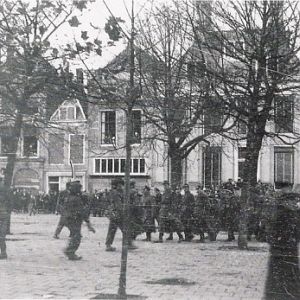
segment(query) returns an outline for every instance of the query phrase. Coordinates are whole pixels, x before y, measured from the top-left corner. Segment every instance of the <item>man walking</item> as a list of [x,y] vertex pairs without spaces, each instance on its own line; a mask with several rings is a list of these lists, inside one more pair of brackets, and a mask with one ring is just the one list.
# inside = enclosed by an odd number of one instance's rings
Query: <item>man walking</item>
[[[106,251],[111,252],[116,251],[116,248],[112,246],[116,232],[118,228],[123,232],[123,225],[124,219],[123,211],[124,197],[124,189],[123,191],[124,181],[121,179],[113,179],[112,182],[112,188],[108,195],[109,205],[109,225],[106,240]],[[133,245],[131,233],[129,231],[128,236],[128,250],[133,250],[137,248]]]
[[173,231],[176,232],[179,238],[178,242],[182,242],[183,241],[183,237],[181,233],[182,229],[182,225],[179,219],[176,215],[177,207],[176,203],[174,203],[175,195],[175,194],[171,189],[168,181],[164,181],[164,192],[162,196],[161,207],[159,214],[159,239],[156,243],[162,243],[163,241],[163,235],[165,232],[172,233]]
[[57,202],[56,211],[61,214],[60,215],[59,221],[57,226],[53,237],[56,239],[59,239],[59,235],[64,227],[66,222],[66,218],[64,214],[63,213],[63,208],[65,200],[69,195],[70,193],[70,182],[67,182],[66,185],[66,189],[59,194]]
[[185,236],[185,241],[189,242],[192,241],[193,237],[192,230],[192,217],[194,209],[195,201],[193,194],[190,192],[188,183],[183,186],[184,190],[184,193],[182,206],[181,219],[183,224]]
[[79,260],[82,258],[74,253],[79,247],[81,240],[81,226],[83,221],[86,222],[89,230],[95,233],[94,229],[91,225],[88,218],[88,214],[84,203],[82,198],[81,191],[81,185],[79,181],[71,181],[69,188],[69,194],[66,198],[64,204],[63,213],[63,217],[65,217],[65,226],[69,227],[70,233],[70,239],[68,244],[64,252],[66,256],[67,256],[69,260]]

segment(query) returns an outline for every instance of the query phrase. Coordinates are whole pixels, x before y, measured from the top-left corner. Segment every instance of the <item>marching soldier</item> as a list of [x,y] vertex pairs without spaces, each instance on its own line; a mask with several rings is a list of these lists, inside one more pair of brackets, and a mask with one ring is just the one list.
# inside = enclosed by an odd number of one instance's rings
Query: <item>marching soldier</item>
[[53,238],[58,239],[59,239],[59,235],[66,224],[66,218],[64,214],[63,213],[63,209],[64,203],[67,197],[69,196],[70,192],[70,182],[67,182],[66,185],[66,189],[60,193],[58,197],[56,211],[61,214],[59,220],[59,222],[55,231]]
[[135,240],[138,235],[144,232],[143,215],[144,214],[142,206],[142,195],[138,193],[138,192],[135,186],[135,181],[131,181],[130,184],[130,195],[129,212],[130,226],[131,238]]
[[228,232],[228,237],[227,241],[231,241],[235,240],[234,231],[236,231],[238,227],[238,225],[240,210],[239,198],[236,196],[234,194],[231,190],[226,190],[224,189],[219,191],[221,203],[222,218],[222,222]]
[[0,251],[1,249],[0,259],[7,259],[6,243],[5,241],[9,219],[9,215],[11,207],[11,199],[10,190],[4,186],[3,180],[4,179],[0,178]]
[[159,225],[159,213],[161,205],[162,195],[159,189],[158,188],[154,188],[154,192],[155,194],[154,198],[155,204],[154,215],[154,219],[156,220],[158,227]]
[[[123,192],[124,181],[121,179],[114,179],[112,182],[112,188],[108,195],[109,206],[109,225],[106,240],[106,251],[112,252],[117,250],[112,246],[116,232],[118,228],[123,232],[124,218],[123,212],[124,198],[124,190]],[[132,244],[132,237],[129,231],[128,238],[128,250],[134,250],[138,248]]]
[[193,217],[193,232],[200,235],[200,239],[199,242],[204,242],[205,240],[205,231],[206,227],[205,216],[207,209],[207,204],[209,200],[208,195],[203,191],[201,186],[199,185],[197,188],[197,195],[195,199],[194,209],[192,217]]
[[155,205],[154,198],[150,193],[150,188],[147,186],[144,187],[143,196],[144,216],[144,229],[146,233],[146,237],[145,241],[151,241],[151,233],[156,231],[155,228],[155,219],[154,221]]
[[70,239],[68,244],[64,252],[66,256],[67,256],[69,260],[79,260],[82,258],[74,253],[79,247],[81,240],[81,226],[83,221],[86,222],[89,230],[95,233],[95,231],[89,221],[88,215],[88,211],[87,207],[82,198],[81,191],[81,185],[79,181],[71,181],[69,187],[69,193],[65,200],[62,214],[65,219],[65,226],[69,227],[70,233]]
[[159,214],[159,239],[156,243],[162,243],[163,241],[163,234],[166,232],[171,233],[174,231],[176,232],[179,238],[178,242],[182,242],[183,241],[183,237],[181,233],[182,229],[182,225],[178,216],[177,215],[177,204],[175,200],[175,195],[173,191],[171,189],[168,181],[164,181],[163,186],[164,184],[164,192],[162,196],[161,206]]
[[195,202],[194,195],[190,192],[188,183],[183,186],[184,190],[184,194],[182,202],[182,209],[181,218],[184,228],[185,237],[185,241],[189,242],[193,239],[192,228],[192,216],[194,208]]

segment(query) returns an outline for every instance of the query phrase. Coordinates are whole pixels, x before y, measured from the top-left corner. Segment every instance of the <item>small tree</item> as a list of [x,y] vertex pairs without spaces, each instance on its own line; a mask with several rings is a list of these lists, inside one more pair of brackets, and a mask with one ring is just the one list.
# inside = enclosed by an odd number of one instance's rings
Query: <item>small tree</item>
[[77,9],[81,10],[85,8],[88,1],[59,1],[38,0],[32,1],[9,1],[5,0],[1,2],[0,15],[0,42],[1,52],[0,71],[1,125],[10,129],[8,148],[6,152],[7,158],[4,181],[7,186],[11,186],[17,154],[18,145],[21,135],[21,131],[28,126],[38,129],[46,126],[47,114],[44,109],[52,105],[55,106],[59,103],[54,99],[65,97],[68,92],[64,82],[58,78],[58,74],[52,63],[61,57],[60,52],[51,42],[52,39],[62,26],[69,22],[72,27],[79,22],[75,14]]
[[76,17],[72,15],[77,8],[83,8],[82,5],[88,1],[55,1],[37,0],[30,3],[26,1],[2,1],[0,15],[1,50],[2,54],[0,68],[1,68],[0,83],[0,93],[2,105],[1,113],[2,117],[2,123],[12,128],[11,141],[9,147],[5,176],[5,184],[10,186],[12,182],[13,173],[18,143],[21,134],[21,130],[27,123],[34,127],[34,124],[39,124],[45,121],[45,114],[37,107],[46,107],[45,99],[49,100],[50,91],[59,93],[62,89],[62,85],[58,78],[56,70],[51,64],[53,60],[58,59],[59,50],[50,44],[51,39],[56,33],[67,21],[74,22]]
[[126,130],[125,143],[124,147],[126,152],[125,169],[125,187],[123,208],[122,235],[122,244],[121,263],[118,294],[113,296],[125,300],[128,296],[126,291],[127,277],[127,265],[128,249],[130,233],[130,224],[131,220],[129,207],[130,203],[130,182],[131,156],[133,140],[133,110],[140,95],[136,86],[135,75],[136,69],[135,60],[136,56],[135,49],[135,23],[134,0],[131,0],[131,6],[130,21],[131,21],[129,33],[122,29],[121,25],[124,21],[120,18],[114,16],[106,2],[104,3],[111,15],[105,26],[105,31],[108,34],[112,44],[123,38],[127,39],[128,46],[126,50],[126,59],[128,71],[124,77],[123,70],[118,70],[112,73],[108,69],[107,81],[100,80],[94,72],[88,69],[89,74],[91,75],[89,95],[92,99],[93,104],[100,105],[106,104],[109,108],[118,108],[124,110],[126,117],[125,126]]

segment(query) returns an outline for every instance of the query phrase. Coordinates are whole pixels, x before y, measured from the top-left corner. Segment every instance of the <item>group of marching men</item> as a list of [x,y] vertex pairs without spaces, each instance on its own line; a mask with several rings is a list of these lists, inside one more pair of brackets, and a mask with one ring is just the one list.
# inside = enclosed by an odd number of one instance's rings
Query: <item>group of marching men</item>
[[[188,184],[183,185],[183,195],[179,187],[172,189],[168,181],[164,181],[163,186],[164,190],[162,194],[158,188],[154,188],[154,195],[152,195],[150,187],[145,186],[141,195],[135,187],[135,183],[131,182],[130,186],[129,217],[130,215],[129,229],[130,233],[129,242],[129,249],[136,249],[133,241],[138,235],[145,232],[146,236],[145,241],[151,241],[151,235],[158,227],[159,235],[159,239],[153,242],[162,244],[164,233],[169,233],[167,240],[173,240],[173,233],[178,234],[178,242],[191,242],[195,234],[200,236],[199,242],[204,242],[206,232],[212,242],[216,240],[216,236],[220,226],[220,219],[223,219],[224,226],[228,228],[228,241],[234,240],[234,232],[236,229],[237,220],[239,212],[239,202],[233,191],[224,189],[223,192],[228,194],[228,197],[221,197],[228,200],[223,201],[222,218],[220,218],[220,206],[217,197],[210,195],[202,190],[201,186],[197,186],[197,195],[195,196],[190,192],[190,188]],[[110,221],[108,231],[106,242],[106,251],[114,251],[116,250],[112,245],[117,228],[123,229],[123,212],[124,194],[123,187],[124,183],[122,179],[117,179],[112,181],[112,190],[108,193],[109,203],[108,217]]]
[[[173,240],[173,233],[178,234],[178,242],[191,242],[196,234],[200,236],[199,242],[204,242],[206,232],[211,241],[215,241],[219,230],[228,230],[228,242],[235,239],[234,233],[237,229],[240,212],[240,205],[237,187],[230,182],[226,183],[215,194],[204,191],[201,186],[197,186],[197,196],[192,195],[188,184],[183,185],[183,195],[180,187],[171,188],[168,181],[164,181],[162,194],[158,188],[154,188],[154,194],[151,193],[151,187],[145,186],[141,194],[136,188],[134,180],[130,184],[130,198],[128,202],[128,250],[137,249],[133,242],[139,234],[146,233],[145,241],[151,241],[151,234],[158,229],[159,237],[154,243],[162,243],[164,234],[169,233],[167,240]],[[53,238],[59,238],[60,232],[65,225],[70,231],[70,241],[65,251],[66,256],[71,260],[81,259],[75,253],[80,244],[81,236],[81,224],[85,221],[91,231],[95,232],[89,220],[91,202],[87,194],[81,192],[81,185],[79,181],[68,182],[66,190],[61,195],[61,217]],[[112,179],[112,188],[105,195],[106,210],[105,214],[109,219],[109,225],[106,240],[106,251],[113,251],[117,249],[112,246],[117,229],[124,230],[125,215],[124,206],[125,202],[124,181],[120,178]],[[257,205],[251,205],[253,209],[250,213],[248,231],[250,240],[252,234],[258,235],[259,228],[263,222],[259,219]],[[257,194],[254,199],[260,199]]]
[[[159,239],[153,242],[162,243],[164,233],[169,233],[167,240],[173,240],[173,233],[177,233],[179,242],[191,242],[195,234],[200,236],[199,242],[204,242],[206,232],[211,241],[215,241],[219,229],[228,230],[228,240],[231,241],[235,239],[234,233],[237,229],[240,212],[239,197],[236,192],[236,187],[230,182],[226,184],[216,192],[210,193],[203,191],[202,187],[198,185],[196,197],[191,193],[188,183],[183,186],[183,195],[180,187],[172,189],[166,180],[163,184],[164,190],[162,194],[158,188],[154,188],[154,195],[152,195],[150,187],[145,186],[141,194],[136,190],[134,181],[130,183],[130,198],[128,202],[129,220],[128,224],[129,234],[128,249],[137,249],[133,242],[139,234],[146,233],[146,241],[151,241],[151,234],[158,229]],[[80,245],[81,237],[81,226],[83,222],[87,223],[89,230],[95,232],[89,220],[91,199],[88,195],[82,192],[82,187],[79,181],[72,181],[67,183],[66,188],[60,195],[60,219],[54,237],[59,239],[59,233],[65,225],[70,231],[70,239],[64,254],[71,260],[77,260],[82,258],[74,254]],[[125,218],[124,211],[125,198],[124,191],[124,181],[120,178],[112,180],[112,189],[106,193],[105,199],[107,206],[105,215],[109,218],[109,225],[106,240],[106,251],[115,251],[116,249],[112,246],[117,229],[124,230],[124,222]],[[8,217],[10,209],[5,207],[10,205],[9,196],[9,191],[1,188],[1,198],[3,202],[0,208],[0,244],[3,258],[7,258],[5,240]],[[257,236],[263,222],[258,213],[258,209],[265,200],[258,194],[254,197],[257,204],[250,206],[254,210],[249,213],[249,224],[248,229],[249,239],[253,233]]]

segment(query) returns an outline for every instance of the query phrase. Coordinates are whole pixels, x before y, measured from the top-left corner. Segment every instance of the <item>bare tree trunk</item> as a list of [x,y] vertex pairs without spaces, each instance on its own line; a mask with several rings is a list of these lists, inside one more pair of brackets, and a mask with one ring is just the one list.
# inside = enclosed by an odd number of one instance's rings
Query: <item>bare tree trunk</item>
[[171,152],[170,153],[171,174],[171,179],[170,181],[172,186],[180,186],[182,183],[182,160],[181,156],[176,153],[174,152],[176,151],[173,151]]
[[130,232],[130,225],[129,227],[130,219],[129,214],[130,192],[130,175],[131,153],[131,148],[132,126],[132,111],[130,108],[127,112],[126,137],[126,153],[125,176],[125,195],[123,211],[123,230],[122,245],[121,264],[118,295],[123,299],[127,298],[126,290],[127,270],[128,244]]
[[15,164],[16,160],[18,145],[19,140],[21,135],[21,131],[23,120],[22,115],[18,113],[16,117],[15,123],[13,128],[12,130],[13,138],[12,143],[9,148],[9,153],[7,156],[7,165],[6,163],[4,182],[6,186],[10,188],[12,183]]
[[121,265],[119,281],[119,287],[118,294],[120,298],[125,299],[127,298],[126,288],[127,274],[128,245],[130,232],[130,217],[129,213],[130,195],[130,178],[131,156],[132,132],[133,132],[132,123],[132,110],[134,106],[136,98],[134,77],[135,73],[135,54],[134,43],[135,35],[134,12],[134,0],[132,0],[131,28],[131,34],[129,42],[129,56],[130,70],[129,93],[130,100],[127,104],[127,108],[126,113],[127,113],[126,128],[126,137],[125,146],[126,152],[125,175],[125,196],[123,210],[124,217],[123,224],[122,252],[121,257]]
[[[13,129],[13,133],[12,131],[13,136],[12,143],[9,148],[9,152],[7,156],[7,162],[5,170],[4,184],[9,188],[11,188],[14,172],[17,154],[19,140],[21,135],[21,130],[23,122],[23,118],[21,114],[19,112],[16,117],[15,123]],[[13,208],[13,203],[10,203],[9,216],[8,224],[7,229],[7,233],[8,235],[11,231],[11,212]]]
[[248,245],[247,240],[247,225],[249,217],[248,214],[248,209],[251,190],[251,187],[254,187],[257,183],[257,175],[259,154],[260,148],[261,150],[262,137],[249,134],[249,138],[247,140],[247,152],[244,169],[243,180],[244,180],[243,184],[241,197],[240,202],[240,211],[239,228],[238,245],[240,249],[247,249]]

